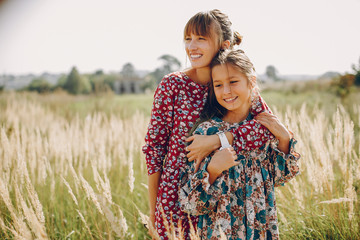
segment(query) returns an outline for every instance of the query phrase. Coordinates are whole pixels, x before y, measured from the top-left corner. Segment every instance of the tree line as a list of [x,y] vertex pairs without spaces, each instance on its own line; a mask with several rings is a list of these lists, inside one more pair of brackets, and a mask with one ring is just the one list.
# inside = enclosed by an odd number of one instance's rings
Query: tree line
[[153,71],[148,73],[144,76],[140,76],[132,63],[128,63],[124,64],[120,72],[116,73],[106,73],[102,70],[98,70],[93,73],[87,74],[80,74],[76,66],[74,66],[68,74],[64,74],[60,77],[55,85],[50,84],[45,78],[41,77],[34,78],[29,85],[22,89],[26,91],[35,91],[41,93],[47,93],[59,90],[64,90],[71,94],[77,94],[104,93],[112,91],[115,91],[115,82],[128,80],[131,81],[136,81],[140,82],[140,87],[142,91],[149,89],[154,89],[162,79],[164,75],[181,69],[181,63],[176,57],[166,54],[158,58],[161,62],[161,66],[157,68]]

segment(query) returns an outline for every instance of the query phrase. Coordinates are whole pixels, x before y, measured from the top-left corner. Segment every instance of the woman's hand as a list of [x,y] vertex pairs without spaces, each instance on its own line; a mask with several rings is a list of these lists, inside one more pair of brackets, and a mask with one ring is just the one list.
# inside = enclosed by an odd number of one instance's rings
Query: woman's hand
[[189,162],[190,161],[194,161],[195,159],[195,172],[197,172],[202,160],[207,156],[211,154],[212,152],[220,147],[220,141],[218,136],[216,135],[194,135],[186,139],[186,142],[192,142],[189,146],[185,147],[188,152],[187,157]]
[[258,122],[264,126],[279,140],[279,144],[278,146],[279,150],[287,154],[289,151],[289,143],[291,136],[290,132],[287,129],[279,120],[275,115],[265,112],[263,112],[258,114],[255,118]]
[[155,212],[150,212],[149,219],[149,224],[153,225],[151,226],[153,227],[148,226],[148,234],[153,238],[151,239],[155,239],[155,237],[152,231],[153,230],[155,230]]
[[210,174],[209,181],[211,185],[223,171],[227,170],[232,167],[237,165],[241,162],[236,161],[237,157],[236,153],[233,148],[234,147],[231,147],[216,151],[214,155],[213,155],[209,164],[208,165],[207,170]]

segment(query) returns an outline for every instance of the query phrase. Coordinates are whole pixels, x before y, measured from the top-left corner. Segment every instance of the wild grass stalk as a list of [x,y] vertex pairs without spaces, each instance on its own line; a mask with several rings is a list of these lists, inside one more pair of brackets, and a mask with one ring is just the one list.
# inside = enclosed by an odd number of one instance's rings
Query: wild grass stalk
[[[0,124],[0,239],[63,239],[67,237],[71,239],[150,239],[146,229],[142,224],[148,223],[147,180],[145,160],[141,152],[149,116],[152,96],[142,96],[138,97],[142,102],[135,102],[136,98],[131,96],[119,97],[76,97],[62,94],[58,95],[41,95],[22,93],[6,93],[0,95],[1,109]],[[284,186],[276,189],[281,239],[360,239],[360,105],[356,102],[351,106],[327,107],[330,105],[298,103],[286,106],[276,99],[284,96],[276,92],[274,101],[280,105],[271,108],[293,133],[298,142],[295,149],[302,155],[300,162],[301,174]],[[170,235],[177,238],[183,234],[169,222]],[[193,240],[197,238],[196,230],[192,229],[190,234]],[[306,97],[297,96],[302,102]]]

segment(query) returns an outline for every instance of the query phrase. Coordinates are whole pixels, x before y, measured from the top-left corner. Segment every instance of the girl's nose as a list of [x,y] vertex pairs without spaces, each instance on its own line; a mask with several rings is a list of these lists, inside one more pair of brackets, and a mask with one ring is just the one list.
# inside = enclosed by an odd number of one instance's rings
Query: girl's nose
[[230,85],[226,84],[224,86],[224,94],[226,94],[231,93],[231,89]]

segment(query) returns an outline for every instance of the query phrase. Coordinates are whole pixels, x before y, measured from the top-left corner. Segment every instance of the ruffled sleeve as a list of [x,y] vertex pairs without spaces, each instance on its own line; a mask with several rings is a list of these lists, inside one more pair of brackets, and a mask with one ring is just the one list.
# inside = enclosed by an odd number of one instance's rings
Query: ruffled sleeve
[[199,172],[194,173],[194,161],[189,163],[182,175],[181,180],[179,192],[179,199],[181,210],[191,215],[202,215],[210,213],[216,207],[222,193],[222,188],[221,186],[224,181],[224,174],[222,174],[217,178],[213,184],[210,184],[209,179],[209,174],[206,169],[212,157],[207,157],[202,163],[198,171]]
[[[181,179],[179,191],[179,200],[180,206],[182,211],[187,213],[191,215],[202,215],[210,213],[217,205],[217,203],[222,193],[222,184],[224,181],[224,174],[222,174],[217,178],[213,184],[210,184],[209,179],[209,174],[207,170],[207,167],[211,160],[211,155],[203,160],[199,167],[199,169],[195,174],[195,161],[188,162],[181,174],[180,179]],[[208,122],[204,122],[198,126],[194,133],[194,134],[207,135],[211,135],[217,132],[219,129]]]
[[289,146],[289,153],[287,154],[281,151],[277,148],[276,144],[272,144],[270,148],[270,154],[269,154],[271,170],[272,175],[275,188],[276,186],[283,186],[287,182],[293,178],[300,173],[298,162],[300,158],[300,154],[295,151],[295,144],[298,142],[293,138],[291,138]]
[[142,149],[142,150],[145,155],[148,172],[148,175],[151,175],[157,172],[161,171],[164,159],[167,153],[169,139],[173,125],[174,105],[174,95],[175,93],[171,75],[166,75],[162,80],[155,91],[153,104],[152,109],[150,122],[148,126],[148,130],[145,139],[145,144]]

